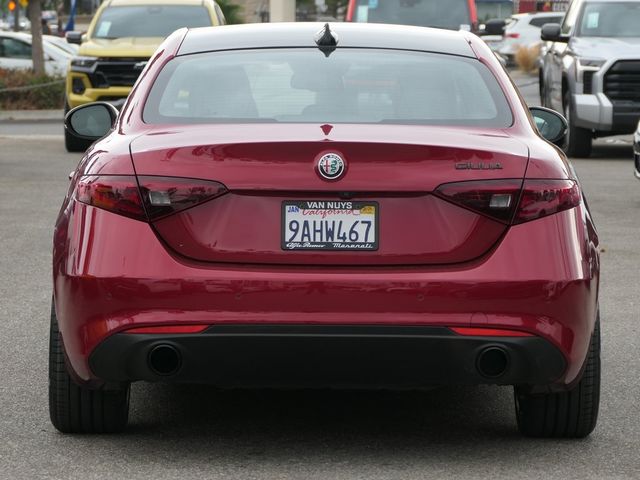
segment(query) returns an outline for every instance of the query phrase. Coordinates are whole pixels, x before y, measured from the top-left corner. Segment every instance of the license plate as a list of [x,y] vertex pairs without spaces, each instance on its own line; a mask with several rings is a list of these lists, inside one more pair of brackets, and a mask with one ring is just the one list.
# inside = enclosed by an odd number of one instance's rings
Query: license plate
[[343,250],[374,251],[378,249],[378,222],[379,206],[377,202],[327,201],[283,201],[282,206],[282,241],[281,245],[283,250]]

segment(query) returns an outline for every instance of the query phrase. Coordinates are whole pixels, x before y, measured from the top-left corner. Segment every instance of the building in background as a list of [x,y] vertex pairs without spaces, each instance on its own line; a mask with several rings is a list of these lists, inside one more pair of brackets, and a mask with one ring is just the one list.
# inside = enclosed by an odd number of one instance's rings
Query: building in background
[[538,12],[565,12],[569,6],[570,0],[514,0],[514,11],[519,13]]
[[514,12],[514,0],[476,0],[476,3],[478,15],[478,22],[483,23],[491,19],[505,19],[510,17]]

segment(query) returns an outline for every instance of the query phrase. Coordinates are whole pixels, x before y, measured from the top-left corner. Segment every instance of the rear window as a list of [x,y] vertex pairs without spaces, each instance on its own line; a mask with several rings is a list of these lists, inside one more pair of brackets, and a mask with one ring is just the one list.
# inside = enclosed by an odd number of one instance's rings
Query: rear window
[[166,65],[153,86],[144,110],[144,120],[149,123],[219,123],[276,122],[299,123],[383,123],[486,126],[502,128],[512,125],[512,116],[507,101],[495,78],[483,64],[474,59],[447,55],[404,51],[338,48],[327,58],[319,49],[299,48],[216,52],[177,57]]
[[153,5],[146,6],[122,6],[110,7],[104,10],[98,20],[91,36],[97,39],[111,39],[127,37],[166,37],[179,28],[188,27],[192,28],[199,27],[211,26],[212,22],[208,11],[204,6],[174,5],[165,6]]

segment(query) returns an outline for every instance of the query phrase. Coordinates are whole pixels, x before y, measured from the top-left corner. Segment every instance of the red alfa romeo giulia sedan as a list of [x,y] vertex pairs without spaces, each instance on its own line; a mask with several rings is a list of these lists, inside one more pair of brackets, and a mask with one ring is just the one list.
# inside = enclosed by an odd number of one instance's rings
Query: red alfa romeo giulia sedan
[[220,27],[177,31],[165,41],[146,66],[121,113],[105,102],[81,106],[67,114],[66,129],[79,140],[93,143],[76,169],[55,227],[50,357],[50,412],[54,426],[64,432],[112,432],[125,428],[128,418],[129,386],[132,381],[207,383],[222,387],[419,388],[445,384],[513,384],[519,430],[530,437],[585,437],[595,428],[599,403],[600,355],[598,308],[598,238],[576,174],[559,148],[567,128],[563,118],[550,110],[527,107],[490,49],[473,34],[413,27],[305,23]]

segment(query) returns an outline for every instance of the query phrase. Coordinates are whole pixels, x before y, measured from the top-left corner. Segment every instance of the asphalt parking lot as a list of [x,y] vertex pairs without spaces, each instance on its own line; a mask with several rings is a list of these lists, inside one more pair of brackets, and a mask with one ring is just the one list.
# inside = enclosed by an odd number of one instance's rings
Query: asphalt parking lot
[[[218,391],[209,387],[136,384],[132,390],[130,427],[125,434],[110,436],[64,436],[56,432],[47,419],[47,345],[51,286],[50,257],[53,223],[68,184],[67,176],[81,156],[65,153],[59,123],[0,124],[0,293],[2,300],[0,314],[0,479],[45,478],[95,479],[145,478],[336,479],[526,478],[640,478],[640,358],[638,289],[640,262],[638,245],[640,218],[640,184],[633,176],[629,138],[598,141],[593,158],[574,161],[599,229],[602,252],[601,308],[603,327],[603,377],[600,421],[592,436],[582,441],[531,440],[518,436],[510,387],[442,388],[427,392],[261,391]],[[529,94],[538,87],[528,85]]]

